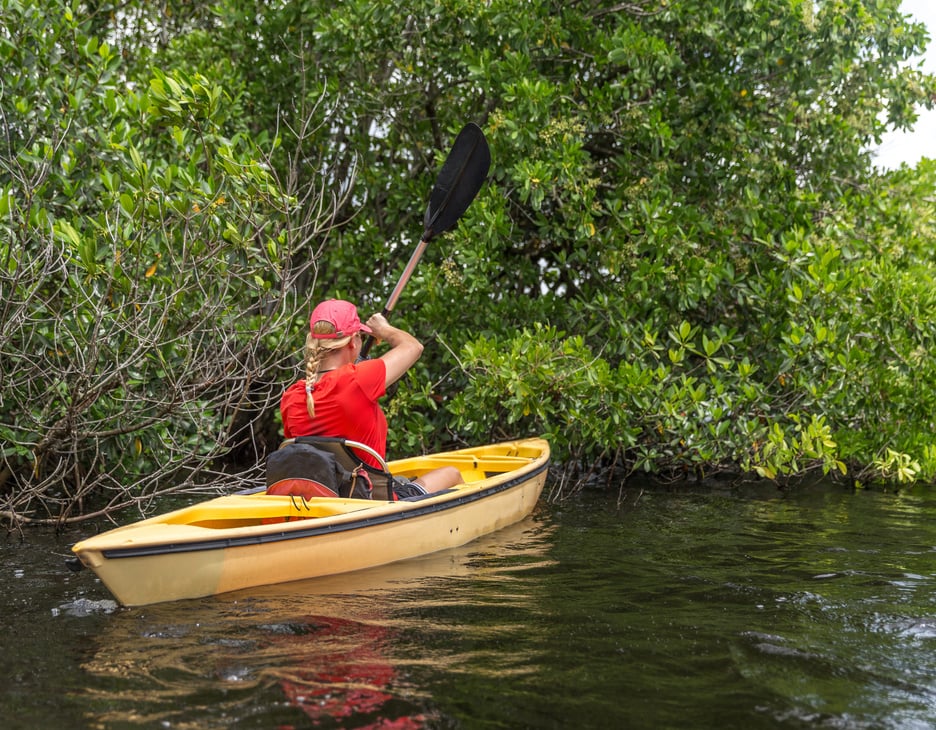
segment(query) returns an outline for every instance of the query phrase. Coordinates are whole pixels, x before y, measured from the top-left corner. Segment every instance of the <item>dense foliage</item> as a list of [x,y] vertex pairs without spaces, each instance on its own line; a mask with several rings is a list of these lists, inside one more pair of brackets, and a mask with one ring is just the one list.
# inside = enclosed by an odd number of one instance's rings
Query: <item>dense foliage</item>
[[365,312],[379,309],[411,251],[434,175],[456,131],[468,119],[482,124],[493,150],[492,179],[456,230],[433,243],[393,315],[430,345],[421,363],[390,399],[391,453],[543,433],[567,465],[702,476],[728,469],[779,479],[821,469],[860,479],[931,479],[936,476],[933,259],[933,164],[882,175],[869,152],[886,129],[911,125],[917,108],[936,100],[936,81],[917,70],[926,32],[900,14],[898,0],[639,0],[633,3],[445,0],[327,2],[19,2],[0,0],[0,216],[2,509],[9,519],[66,519],[92,494],[119,505],[219,478],[250,479],[275,437],[279,389],[293,378],[310,302],[332,295],[355,299]]

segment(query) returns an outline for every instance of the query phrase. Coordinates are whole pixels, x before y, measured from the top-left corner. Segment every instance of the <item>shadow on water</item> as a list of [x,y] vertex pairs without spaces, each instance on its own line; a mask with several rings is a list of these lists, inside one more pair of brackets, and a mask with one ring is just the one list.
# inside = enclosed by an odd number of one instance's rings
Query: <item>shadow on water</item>
[[0,668],[8,679],[0,704],[7,727],[182,728],[394,727],[399,728],[826,728],[915,730],[936,727],[936,491],[923,488],[897,493],[851,492],[821,484],[784,494],[773,489],[699,490],[627,487],[619,507],[605,497],[588,495],[558,507],[541,506],[531,519],[458,549],[361,573],[135,609],[118,608],[88,572],[73,577],[60,567],[66,544],[6,544],[0,557],[8,591],[2,601],[6,640]]

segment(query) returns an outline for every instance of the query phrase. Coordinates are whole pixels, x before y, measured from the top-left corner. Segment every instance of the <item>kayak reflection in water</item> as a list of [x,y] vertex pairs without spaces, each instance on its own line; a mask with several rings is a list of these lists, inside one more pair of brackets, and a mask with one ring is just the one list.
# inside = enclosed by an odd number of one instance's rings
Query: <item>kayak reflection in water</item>
[[280,684],[289,702],[298,707],[317,724],[322,721],[338,721],[341,726],[361,728],[396,728],[403,730],[424,727],[427,719],[422,712],[399,714],[414,705],[400,697],[395,687],[400,675],[382,653],[388,634],[386,627],[332,616],[313,616],[303,622],[309,631],[301,636],[280,637],[280,641],[289,642],[291,653],[298,647],[297,642],[309,642],[310,653],[302,656],[303,662],[287,677],[281,679]]

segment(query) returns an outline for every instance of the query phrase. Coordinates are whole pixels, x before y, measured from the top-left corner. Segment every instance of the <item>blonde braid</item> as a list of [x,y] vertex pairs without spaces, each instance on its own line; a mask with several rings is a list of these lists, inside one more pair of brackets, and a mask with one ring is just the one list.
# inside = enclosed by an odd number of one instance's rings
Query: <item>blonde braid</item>
[[305,386],[307,411],[310,419],[314,419],[315,409],[313,395],[315,381],[323,351],[318,345],[318,341],[312,337],[311,333],[306,337],[305,354]]
[[315,408],[313,394],[321,360],[328,351],[341,348],[350,342],[351,336],[339,339],[317,339],[312,334],[335,334],[335,327],[328,321],[318,321],[307,336],[305,346],[305,386],[307,411],[310,419],[314,419]]

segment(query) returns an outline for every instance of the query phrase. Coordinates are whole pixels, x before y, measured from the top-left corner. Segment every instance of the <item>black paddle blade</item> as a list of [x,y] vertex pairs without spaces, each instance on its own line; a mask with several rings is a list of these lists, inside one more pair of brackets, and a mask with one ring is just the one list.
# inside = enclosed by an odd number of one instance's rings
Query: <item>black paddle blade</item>
[[434,236],[452,228],[474,199],[487,176],[491,160],[489,147],[482,130],[475,123],[468,123],[459,133],[441,170],[431,194],[425,216],[423,240],[428,241]]

